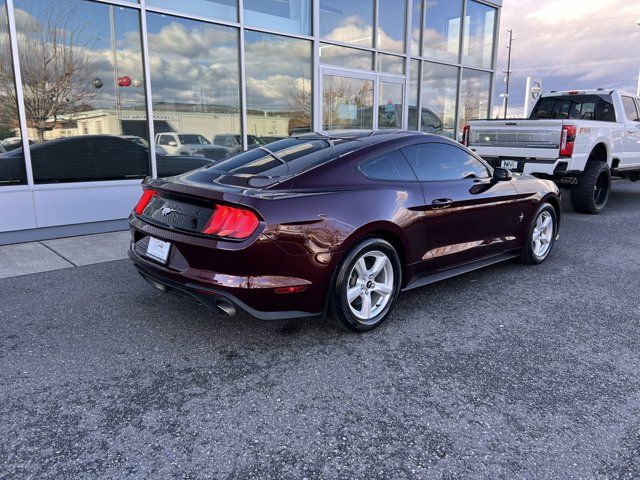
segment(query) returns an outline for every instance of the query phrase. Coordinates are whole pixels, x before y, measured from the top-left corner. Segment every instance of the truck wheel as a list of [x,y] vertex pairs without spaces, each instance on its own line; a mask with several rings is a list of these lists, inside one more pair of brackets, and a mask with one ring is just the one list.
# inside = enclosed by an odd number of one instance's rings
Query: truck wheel
[[609,167],[606,163],[597,161],[588,161],[584,171],[580,176],[577,184],[572,188],[570,198],[572,207],[577,213],[598,214],[603,210],[608,200],[611,188],[611,175]]

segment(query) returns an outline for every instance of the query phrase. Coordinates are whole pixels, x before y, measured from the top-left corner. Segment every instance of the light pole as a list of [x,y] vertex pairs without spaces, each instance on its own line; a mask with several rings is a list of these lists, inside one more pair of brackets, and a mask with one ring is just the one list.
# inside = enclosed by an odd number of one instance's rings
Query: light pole
[[506,73],[506,80],[505,78],[506,86],[506,92],[502,95],[503,99],[503,108],[504,110],[503,115],[506,120],[507,115],[509,96],[509,91],[511,71],[511,58],[513,38],[513,30],[508,30],[509,35],[509,39],[507,47],[508,51],[508,57],[507,70],[503,73]]
[[[640,70],[639,72],[638,78],[637,95],[640,96]],[[638,19],[637,24],[639,27],[640,25],[640,19]]]

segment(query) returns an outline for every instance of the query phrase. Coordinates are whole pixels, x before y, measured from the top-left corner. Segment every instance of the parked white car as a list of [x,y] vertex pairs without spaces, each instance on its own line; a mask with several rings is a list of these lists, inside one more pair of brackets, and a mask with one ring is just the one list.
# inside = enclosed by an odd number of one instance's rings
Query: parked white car
[[160,133],[156,134],[155,139],[156,144],[160,145],[169,155],[190,156],[196,156],[205,157],[214,160],[221,160],[230,156],[233,152],[230,148],[217,145],[212,145],[204,136],[197,134],[168,132],[170,133]]
[[598,213],[603,210],[609,197],[612,175],[636,181],[640,178],[640,98],[634,95],[614,90],[597,89],[591,90],[552,92],[542,95],[534,107],[528,119],[486,120],[471,121],[465,128],[463,142],[491,164],[519,172],[553,180],[561,186],[570,188],[571,204],[575,211],[583,213]]

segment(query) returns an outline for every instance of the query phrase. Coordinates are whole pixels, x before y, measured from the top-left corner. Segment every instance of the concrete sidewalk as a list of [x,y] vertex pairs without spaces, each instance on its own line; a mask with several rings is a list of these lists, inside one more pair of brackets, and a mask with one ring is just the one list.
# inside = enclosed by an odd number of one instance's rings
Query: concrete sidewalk
[[111,261],[126,258],[130,237],[129,231],[114,232],[57,239],[0,246],[0,278],[14,277],[23,275]]

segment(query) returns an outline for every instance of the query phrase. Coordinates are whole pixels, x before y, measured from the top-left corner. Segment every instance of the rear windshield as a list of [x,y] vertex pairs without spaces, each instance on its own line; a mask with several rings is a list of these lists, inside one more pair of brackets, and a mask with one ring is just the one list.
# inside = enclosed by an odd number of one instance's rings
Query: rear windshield
[[207,170],[219,173],[245,177],[258,176],[275,177],[287,175],[295,175],[332,159],[348,151],[357,148],[357,141],[320,139],[290,138],[277,141],[239,154],[212,166]]
[[613,103],[610,95],[601,95],[591,94],[589,95],[567,95],[543,97],[538,100],[530,116],[530,119],[568,119],[591,120],[614,122],[616,121]]

